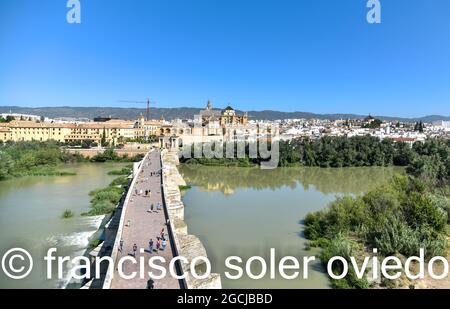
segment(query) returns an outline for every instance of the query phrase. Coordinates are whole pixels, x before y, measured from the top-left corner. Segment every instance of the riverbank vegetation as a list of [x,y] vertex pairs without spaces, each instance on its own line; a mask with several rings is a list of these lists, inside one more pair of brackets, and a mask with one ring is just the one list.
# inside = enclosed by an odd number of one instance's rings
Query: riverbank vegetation
[[180,185],[179,188],[180,191],[186,191],[191,189],[192,187],[189,185]]
[[92,191],[88,194],[91,196],[91,207],[90,211],[82,214],[82,216],[92,216],[107,215],[113,213],[116,208],[118,204],[121,200],[129,185],[129,179],[125,176],[121,176],[112,181],[108,187]]
[[62,164],[82,161],[85,159],[81,156],[76,154],[71,154],[60,149],[58,143],[50,141],[44,142],[30,141],[32,142],[5,143],[0,146],[0,181],[11,177],[30,176],[44,176],[42,175],[58,176],[73,175],[73,173],[60,171],[56,168]]
[[109,172],[108,171],[108,175],[126,176],[130,175],[132,172],[132,166],[130,165],[128,165],[119,170],[113,170]]
[[[113,148],[109,148],[93,157],[89,159],[78,153],[71,153],[67,151],[57,141],[47,141],[43,142],[35,141],[24,141],[20,142],[14,142],[0,143],[0,181],[13,177],[30,176],[66,176],[75,175],[75,173],[59,170],[66,164],[80,162],[137,162],[141,160],[143,156],[139,155],[132,157],[126,156],[120,157]],[[121,172],[125,173],[125,169]]]
[[[434,256],[446,256],[448,249],[448,226],[450,218],[450,148],[448,142],[433,140],[422,143],[416,143],[410,150],[406,150],[410,155],[404,158],[402,162],[410,161],[407,168],[407,176],[396,176],[386,185],[380,187],[362,196],[356,197],[347,196],[338,198],[325,210],[309,214],[305,220],[305,237],[310,241],[307,246],[316,246],[322,248],[321,260],[325,265],[332,256],[342,256],[350,261],[350,256],[364,256],[374,248],[378,249],[379,254],[386,256],[396,255],[405,256],[418,256],[420,248],[425,249],[425,257],[428,259]],[[331,280],[334,288],[366,288],[370,284],[364,279],[358,279],[351,273],[343,280]],[[380,284],[390,288],[392,283],[385,280]],[[335,263],[336,273],[342,270],[342,265]]]

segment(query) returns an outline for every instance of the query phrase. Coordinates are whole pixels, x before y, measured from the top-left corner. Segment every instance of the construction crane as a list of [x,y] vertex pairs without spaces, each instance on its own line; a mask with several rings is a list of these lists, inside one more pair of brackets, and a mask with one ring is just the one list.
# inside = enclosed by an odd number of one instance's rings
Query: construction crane
[[147,105],[146,112],[146,119],[147,121],[150,120],[150,106],[151,104],[155,104],[158,102],[152,101],[149,99],[145,100],[147,101],[143,101],[125,100],[120,100],[117,102],[123,103],[140,104],[145,104]]

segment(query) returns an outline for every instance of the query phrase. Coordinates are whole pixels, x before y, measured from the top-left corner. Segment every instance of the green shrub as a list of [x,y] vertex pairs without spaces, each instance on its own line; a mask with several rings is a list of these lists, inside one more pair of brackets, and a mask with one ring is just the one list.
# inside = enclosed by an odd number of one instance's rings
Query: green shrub
[[68,219],[74,217],[74,215],[75,215],[73,211],[69,210],[65,210],[62,215],[61,217],[64,219]]
[[96,239],[90,242],[90,246],[91,248],[95,248],[102,244],[103,242],[104,241],[100,239]]
[[84,216],[96,216],[108,214],[112,213],[116,208],[116,205],[111,202],[107,200],[102,200],[104,201],[99,201],[91,205],[91,209],[89,212],[81,214]]
[[119,170],[113,170],[109,172],[108,171],[108,175],[123,175],[127,176],[131,174],[132,172],[132,168],[128,167],[125,167]]
[[324,216],[322,212],[316,212],[314,213],[310,213],[306,216],[305,221],[305,229],[304,233],[306,238],[310,240],[316,240],[324,236],[324,233],[325,227],[323,226],[324,220],[323,218]]
[[129,185],[129,181],[128,177],[123,176],[118,178],[117,178],[112,181],[110,185],[110,187],[114,187],[118,186],[123,187],[127,187]]
[[428,195],[415,192],[411,192],[403,205],[403,212],[407,221],[411,226],[419,228],[423,226],[429,226],[435,230],[439,232],[445,231],[446,226],[448,218],[448,215],[446,211],[434,203],[432,199]]
[[[349,263],[348,271],[347,275],[343,279],[339,280],[332,279],[331,281],[333,288],[340,289],[348,289],[352,288],[365,289],[369,288],[369,284],[366,278],[359,279],[356,274],[354,270],[351,266],[350,258],[354,255],[354,248],[356,245],[353,241],[340,234],[335,237],[336,238],[331,239],[328,245],[323,250],[320,256],[321,261],[325,265],[327,265],[329,260],[334,257],[339,256],[344,258]],[[341,274],[343,271],[343,264],[339,261],[334,261],[332,270],[336,274]]]
[[116,190],[112,190],[112,188],[108,188],[99,191],[94,194],[92,199],[91,200],[91,204],[95,204],[102,201],[108,201],[114,204],[116,204],[120,201],[121,195],[121,193]]

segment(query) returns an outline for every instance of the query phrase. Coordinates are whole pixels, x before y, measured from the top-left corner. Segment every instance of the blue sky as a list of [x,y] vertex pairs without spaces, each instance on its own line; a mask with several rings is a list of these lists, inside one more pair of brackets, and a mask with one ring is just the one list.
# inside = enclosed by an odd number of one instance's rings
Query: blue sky
[[0,105],[41,106],[127,106],[117,100],[144,100],[149,97],[158,102],[157,107],[203,107],[210,98],[216,107],[224,107],[229,103],[240,110],[261,110],[304,111],[320,113],[350,113],[404,116],[408,117],[435,114],[450,115],[450,0],[382,0],[382,25],[371,25],[366,22],[366,0],[137,0],[121,1],[81,0],[82,24],[74,25],[66,23],[66,0],[0,0]]

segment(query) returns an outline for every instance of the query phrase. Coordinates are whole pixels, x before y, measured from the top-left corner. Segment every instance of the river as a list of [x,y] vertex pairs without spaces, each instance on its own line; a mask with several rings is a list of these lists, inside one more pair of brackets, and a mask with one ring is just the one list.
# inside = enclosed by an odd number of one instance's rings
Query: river
[[[88,193],[92,190],[107,186],[116,176],[107,175],[108,171],[120,168],[125,165],[121,163],[85,163],[66,166],[64,170],[76,172],[76,176],[28,177],[18,178],[0,182],[0,251],[2,255],[11,248],[22,248],[29,251],[34,261],[34,266],[32,271],[26,279],[14,280],[7,278],[4,273],[0,270],[0,288],[65,288],[69,278],[67,278],[68,266],[64,267],[64,276],[60,279],[56,278],[58,273],[54,272],[52,280],[46,280],[46,269],[43,258],[48,248],[57,248],[59,255],[81,256],[89,246],[89,242],[100,226],[104,217],[100,216],[92,217],[83,217],[79,215],[88,210],[90,205]],[[62,220],[61,216],[65,209],[71,209],[75,214],[73,218]]]
[[[273,170],[262,170],[254,168],[206,167],[182,165],[180,171],[186,181],[193,188],[184,193],[185,217],[189,233],[198,236],[205,246],[213,271],[222,274],[222,284],[224,288],[329,288],[329,282],[319,261],[310,265],[308,279],[299,278],[294,280],[287,280],[278,276],[271,280],[268,275],[259,280],[253,280],[245,276],[238,280],[229,280],[223,275],[225,270],[225,258],[231,255],[238,255],[245,261],[252,256],[261,256],[268,262],[270,249],[275,248],[278,259],[284,256],[293,256],[301,261],[302,257],[316,254],[317,250],[306,251],[303,233],[303,220],[308,213],[323,209],[338,196],[346,194],[359,195],[371,190],[385,183],[397,172],[401,173],[404,169],[379,167],[330,169],[312,168],[280,168]],[[261,267],[255,266],[254,273],[257,274]]]

